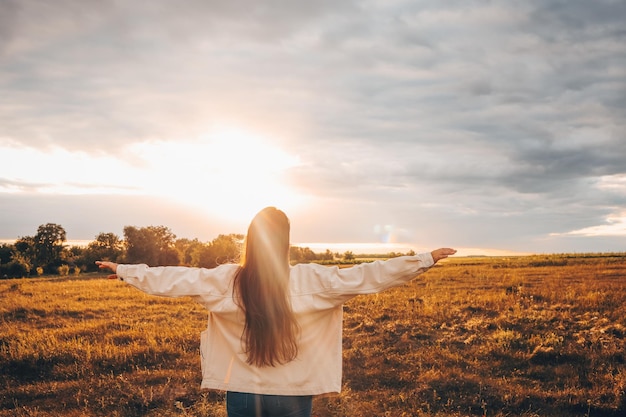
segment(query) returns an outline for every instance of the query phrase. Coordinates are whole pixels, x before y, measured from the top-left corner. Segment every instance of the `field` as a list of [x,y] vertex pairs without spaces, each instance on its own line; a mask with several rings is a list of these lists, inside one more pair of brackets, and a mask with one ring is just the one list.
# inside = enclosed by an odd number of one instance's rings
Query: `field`
[[[344,381],[342,394],[314,399],[314,416],[599,416],[626,416],[626,257],[609,255],[561,255],[502,258],[451,258],[406,286],[375,295],[357,297],[344,307]],[[200,391],[199,334],[205,325],[206,312],[190,300],[149,297],[123,284],[95,275],[64,278],[44,278],[0,281],[0,416],[225,416],[223,393]]]

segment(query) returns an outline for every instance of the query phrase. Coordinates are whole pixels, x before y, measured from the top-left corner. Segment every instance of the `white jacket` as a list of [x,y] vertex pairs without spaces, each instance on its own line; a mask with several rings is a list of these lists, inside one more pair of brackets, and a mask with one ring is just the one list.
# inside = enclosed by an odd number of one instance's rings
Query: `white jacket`
[[406,256],[362,264],[347,268],[329,267],[316,264],[298,264],[290,268],[290,290],[292,307],[301,327],[298,358],[284,365],[260,368],[246,364],[246,356],[242,351],[243,314],[233,301],[233,278],[240,265],[234,264],[225,264],[212,269],[180,267],[149,267],[145,265],[118,265],[117,274],[122,280],[148,294],[173,297],[190,296],[209,310],[207,329],[201,333],[202,388],[273,395],[313,395],[332,392],[340,392],[342,371],[342,304],[357,295],[375,293],[403,284],[433,266],[434,262],[430,252],[413,256]]

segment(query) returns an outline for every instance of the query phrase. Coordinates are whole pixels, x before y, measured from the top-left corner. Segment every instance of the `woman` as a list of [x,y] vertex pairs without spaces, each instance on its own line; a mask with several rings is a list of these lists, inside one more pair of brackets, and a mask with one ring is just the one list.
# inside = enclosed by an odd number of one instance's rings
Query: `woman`
[[228,417],[263,416],[307,417],[311,415],[312,396],[332,392],[340,392],[342,367],[342,304],[360,294],[376,293],[403,284],[432,267],[437,261],[455,253],[453,249],[443,248],[427,253],[362,264],[349,268],[328,267],[315,264],[289,265],[289,220],[282,211],[269,206],[258,213],[249,226],[241,264],[224,264],[212,269],[180,267],[149,267],[145,265],[120,265],[111,262],[97,261],[98,267],[113,270],[112,278],[118,278],[149,294],[175,297],[190,296],[206,307],[209,312],[207,329],[201,335],[202,388],[225,390]]

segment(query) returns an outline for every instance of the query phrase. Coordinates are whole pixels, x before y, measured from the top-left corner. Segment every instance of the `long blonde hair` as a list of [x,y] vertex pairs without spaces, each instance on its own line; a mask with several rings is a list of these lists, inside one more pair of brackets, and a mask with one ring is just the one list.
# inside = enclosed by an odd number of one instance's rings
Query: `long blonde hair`
[[289,295],[289,239],[290,225],[287,216],[281,211],[273,207],[267,207],[256,215],[249,226],[244,248],[241,267],[235,278],[234,285],[234,294],[236,302],[245,314],[245,322],[242,340],[244,351],[247,355],[247,362],[258,367],[274,366],[292,361],[298,355],[298,343],[299,327],[291,306]]

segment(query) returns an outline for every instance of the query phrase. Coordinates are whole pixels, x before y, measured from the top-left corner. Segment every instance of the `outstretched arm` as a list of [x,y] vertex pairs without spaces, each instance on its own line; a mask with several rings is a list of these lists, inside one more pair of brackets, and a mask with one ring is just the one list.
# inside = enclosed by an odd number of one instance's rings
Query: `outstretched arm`
[[451,248],[438,248],[440,249],[432,250],[431,254],[435,263],[438,261],[456,253],[456,250]]
[[179,266],[162,266],[150,267],[145,264],[119,264],[108,261],[97,261],[98,268],[111,270],[114,274],[109,275],[108,279],[119,279],[136,288],[148,294],[162,296],[174,297],[189,296],[203,296],[203,301],[223,299],[225,294],[232,292],[230,285],[232,278],[241,267],[237,264],[223,264],[213,268],[198,268]]
[[390,288],[402,285],[428,270],[438,261],[456,253],[456,250],[449,248],[440,248],[435,250],[411,256],[403,256],[371,262],[362,263],[349,268],[329,267],[313,264],[307,264],[307,266],[297,266],[293,268],[304,270],[324,282],[326,290],[324,294],[328,295],[328,301],[334,305],[342,304],[357,295],[378,293]]

